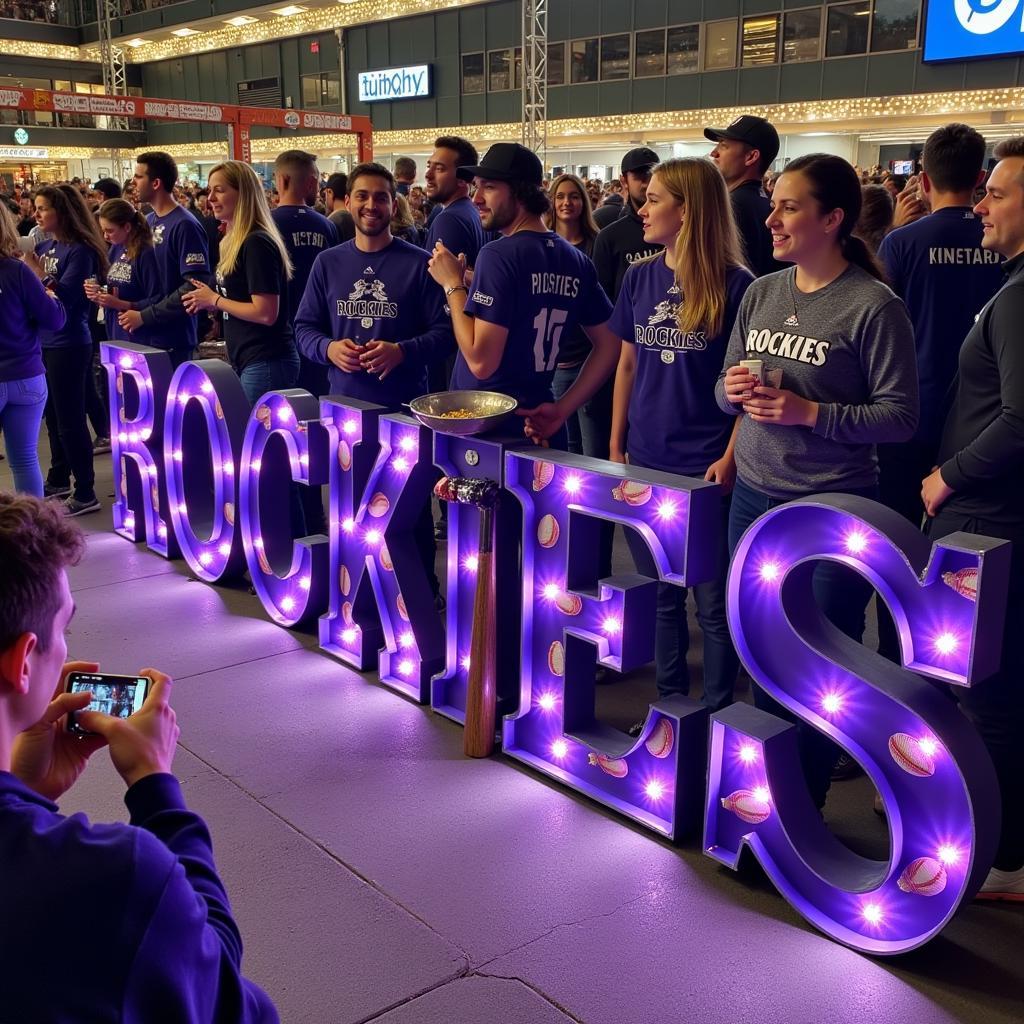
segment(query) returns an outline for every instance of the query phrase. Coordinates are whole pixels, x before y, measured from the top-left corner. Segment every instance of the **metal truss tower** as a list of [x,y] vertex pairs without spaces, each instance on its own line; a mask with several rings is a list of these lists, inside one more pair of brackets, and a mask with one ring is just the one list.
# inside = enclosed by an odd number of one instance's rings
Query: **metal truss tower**
[[[123,47],[114,44],[112,38],[112,20],[121,16],[120,0],[97,0],[97,15],[99,42],[104,91],[107,95],[120,96],[127,95],[125,52]],[[120,149],[116,148],[111,150],[112,176],[119,182],[123,181],[124,172]],[[108,114],[107,119],[108,127],[114,130],[127,130],[129,126],[127,117]]]
[[543,162],[546,154],[547,136],[546,116],[547,112],[547,38],[548,0],[522,0],[523,12],[522,55],[522,73],[521,77],[523,121],[521,137],[523,145],[537,153]]

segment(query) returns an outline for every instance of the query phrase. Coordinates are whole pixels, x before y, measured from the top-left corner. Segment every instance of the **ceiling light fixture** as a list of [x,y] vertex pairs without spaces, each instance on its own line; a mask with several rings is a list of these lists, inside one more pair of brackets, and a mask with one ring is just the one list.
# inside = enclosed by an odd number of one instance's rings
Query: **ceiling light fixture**
[[198,34],[198,31],[187,27],[174,30],[170,33],[177,37],[182,38]]
[[305,13],[308,9],[302,6],[292,4],[278,9],[274,9],[270,12],[280,17],[288,17],[303,13]]
[[126,45],[133,48],[137,48],[148,44],[150,40],[138,37],[127,41]]
[[224,21],[225,24],[235,27],[242,27],[258,21],[259,19],[255,17],[247,15],[240,15]]

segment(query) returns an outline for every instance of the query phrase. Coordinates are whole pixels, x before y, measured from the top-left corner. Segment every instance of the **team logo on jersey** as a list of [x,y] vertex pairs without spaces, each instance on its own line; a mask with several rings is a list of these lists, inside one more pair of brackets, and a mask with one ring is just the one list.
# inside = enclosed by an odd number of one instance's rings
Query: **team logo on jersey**
[[493,297],[477,290],[473,292],[472,299],[473,302],[483,306],[492,306],[494,301]]
[[363,326],[368,326],[366,322],[380,318],[395,318],[398,314],[398,305],[388,299],[384,283],[377,279],[371,281],[357,279],[347,300],[337,300],[338,317],[360,318]]
[[673,304],[670,300],[663,300],[656,305],[654,310],[648,320],[648,326],[653,326],[668,321],[677,322],[679,310],[683,303],[677,303]]
[[372,267],[368,267],[363,271],[364,275],[373,277],[374,273],[374,269]]
[[783,321],[785,326],[799,326],[799,321],[795,312]]
[[201,265],[205,265],[206,261],[205,255],[201,252],[191,253],[186,254],[185,261],[186,266]]
[[153,239],[154,245],[159,245],[163,243],[164,237],[165,225],[161,224],[153,228]]

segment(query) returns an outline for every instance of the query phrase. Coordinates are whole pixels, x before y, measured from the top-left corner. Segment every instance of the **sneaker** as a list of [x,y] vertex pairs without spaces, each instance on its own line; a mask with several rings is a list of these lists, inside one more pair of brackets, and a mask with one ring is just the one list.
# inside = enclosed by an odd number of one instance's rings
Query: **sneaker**
[[102,454],[111,452],[111,441],[109,437],[98,437],[94,440],[93,447],[93,455]]
[[1004,901],[1024,902],[1024,867],[1013,871],[1004,871],[993,867],[975,898],[979,900]]
[[72,495],[72,487],[70,485],[53,485],[45,482],[44,487],[44,497],[48,499],[65,499]]
[[831,781],[843,781],[851,779],[863,774],[863,769],[854,758],[847,753],[843,752],[839,757],[832,770],[831,777]]
[[80,501],[72,496],[69,496],[64,502],[65,515],[68,517],[74,517],[94,512],[100,511],[102,506],[96,496],[87,501]]

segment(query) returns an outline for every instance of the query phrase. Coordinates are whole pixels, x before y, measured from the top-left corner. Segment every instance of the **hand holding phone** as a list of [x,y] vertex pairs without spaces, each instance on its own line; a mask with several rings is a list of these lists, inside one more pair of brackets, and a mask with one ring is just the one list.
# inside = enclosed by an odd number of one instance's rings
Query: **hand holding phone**
[[141,709],[152,682],[147,676],[130,676],[93,672],[73,671],[67,677],[66,688],[68,693],[92,692],[92,701],[80,711],[72,711],[67,714],[67,730],[79,736],[96,735],[79,723],[79,715],[85,711],[96,712],[118,718],[126,718]]

